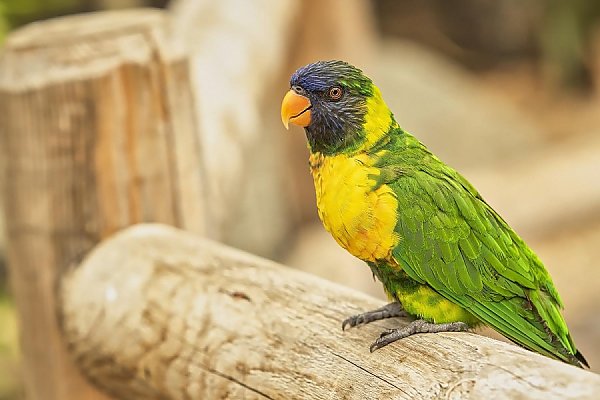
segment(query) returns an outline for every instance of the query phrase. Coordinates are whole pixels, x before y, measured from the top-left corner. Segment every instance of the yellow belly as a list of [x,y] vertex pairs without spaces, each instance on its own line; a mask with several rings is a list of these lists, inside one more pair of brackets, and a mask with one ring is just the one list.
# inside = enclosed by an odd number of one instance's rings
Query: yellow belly
[[431,288],[425,285],[420,285],[416,290],[398,290],[393,297],[397,298],[407,312],[412,315],[436,323],[445,323],[459,321],[464,322],[471,326],[477,325],[479,321],[468,311],[462,307],[446,299]]
[[371,166],[369,157],[364,154],[349,156],[344,155],[326,156],[317,153],[310,156],[310,161],[315,187],[319,216],[325,227],[340,245],[356,257],[366,261],[388,259],[399,238],[395,230],[398,203],[395,195],[389,186],[383,185],[375,189],[375,177],[379,175],[379,170]]

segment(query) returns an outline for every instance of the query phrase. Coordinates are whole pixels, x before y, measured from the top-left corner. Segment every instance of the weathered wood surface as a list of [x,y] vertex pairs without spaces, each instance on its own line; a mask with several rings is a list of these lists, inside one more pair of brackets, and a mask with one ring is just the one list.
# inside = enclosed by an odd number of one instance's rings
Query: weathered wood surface
[[54,293],[57,278],[64,269],[104,237],[121,228],[143,221],[159,221],[202,233],[205,224],[195,118],[185,55],[166,45],[164,38],[165,14],[156,9],[91,14],[58,19],[27,26],[8,37],[0,57],[0,135],[5,177],[4,195],[8,238],[7,249],[11,284],[19,312],[22,331],[23,373],[27,398],[48,400],[69,399],[95,399],[90,385],[77,374],[63,346],[57,324]]
[[64,334],[80,368],[96,383],[122,399],[401,399],[437,398],[448,399],[596,399],[600,393],[600,376],[488,338],[469,333],[417,335],[370,354],[367,348],[383,327],[396,326],[400,321],[392,320],[342,332],[340,321],[348,315],[380,306],[381,302],[337,285],[175,229],[159,225],[140,225],[118,234],[95,249],[80,266],[67,275],[61,285]]

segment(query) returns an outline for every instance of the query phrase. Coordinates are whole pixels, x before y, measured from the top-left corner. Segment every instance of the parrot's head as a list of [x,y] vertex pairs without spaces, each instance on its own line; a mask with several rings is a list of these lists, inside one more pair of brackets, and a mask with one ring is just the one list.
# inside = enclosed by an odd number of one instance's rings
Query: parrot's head
[[306,128],[305,129],[311,151],[316,151],[328,154],[340,153],[357,148],[366,140],[367,133],[365,129],[366,119],[373,96],[380,98],[379,91],[368,77],[363,74],[361,70],[343,61],[319,61],[300,68],[292,75],[290,82],[290,89],[285,96],[282,103],[281,113],[282,121],[287,129],[290,123]]

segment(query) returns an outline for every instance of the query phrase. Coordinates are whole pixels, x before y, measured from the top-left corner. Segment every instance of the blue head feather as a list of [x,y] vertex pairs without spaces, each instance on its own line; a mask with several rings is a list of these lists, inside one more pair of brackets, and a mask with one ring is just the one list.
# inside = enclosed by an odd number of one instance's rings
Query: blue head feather
[[[366,99],[373,94],[373,82],[357,68],[345,62],[333,60],[334,61],[319,61],[300,68],[291,76],[290,85],[297,93],[304,95],[311,101],[311,123],[305,128],[308,140],[312,150],[330,154],[357,145],[364,137],[362,126],[366,112]],[[328,95],[330,88],[337,86],[343,89],[343,96],[338,100],[332,100]]]

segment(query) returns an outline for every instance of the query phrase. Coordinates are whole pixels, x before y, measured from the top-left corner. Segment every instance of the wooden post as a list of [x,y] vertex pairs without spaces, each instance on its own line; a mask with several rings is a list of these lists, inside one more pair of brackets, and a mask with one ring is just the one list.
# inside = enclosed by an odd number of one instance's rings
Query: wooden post
[[316,217],[313,180],[306,172],[308,153],[304,134],[286,132],[281,124],[279,113],[282,96],[289,86],[290,75],[300,66],[321,59],[339,58],[367,68],[378,46],[369,0],[223,0],[172,0],[169,4],[172,17],[172,38],[188,48],[192,59],[193,84],[202,95],[198,97],[197,108],[202,134],[204,170],[210,171],[206,184],[208,204],[215,221],[210,227],[210,237],[267,257],[281,257],[282,249],[287,248],[299,221]]
[[470,333],[422,334],[405,339],[371,354],[368,347],[384,327],[398,326],[399,320],[388,320],[342,332],[341,321],[347,316],[381,306],[381,302],[349,289],[169,227],[158,225],[140,225],[118,234],[97,247],[82,264],[62,280],[61,303],[65,336],[80,368],[95,382],[122,399],[409,399],[596,399],[600,390],[600,376],[496,340]]
[[0,57],[0,129],[5,170],[4,190],[10,278],[20,317],[22,332],[23,362],[26,394],[28,399],[97,399],[89,385],[76,373],[63,346],[56,321],[55,286],[60,273],[100,240],[116,230],[141,221],[157,221],[199,232],[204,231],[203,197],[196,129],[186,56],[164,43],[165,15],[159,10],[133,10],[92,14],[58,19],[30,25],[9,36]]

